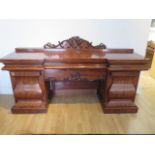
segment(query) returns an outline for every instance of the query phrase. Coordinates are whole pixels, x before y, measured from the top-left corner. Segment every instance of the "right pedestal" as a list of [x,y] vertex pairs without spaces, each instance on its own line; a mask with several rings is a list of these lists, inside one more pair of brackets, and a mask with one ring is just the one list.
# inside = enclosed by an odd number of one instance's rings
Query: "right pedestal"
[[136,93],[137,86],[139,75],[139,71],[109,71],[108,74],[105,84],[104,97],[103,107],[104,113],[136,113],[138,109],[138,108],[134,103],[134,101]]

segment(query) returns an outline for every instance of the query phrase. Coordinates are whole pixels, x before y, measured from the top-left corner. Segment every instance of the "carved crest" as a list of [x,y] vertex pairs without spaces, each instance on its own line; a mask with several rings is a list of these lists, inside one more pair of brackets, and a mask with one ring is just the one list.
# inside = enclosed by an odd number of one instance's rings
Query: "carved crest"
[[49,43],[45,44],[44,47],[44,48],[48,49],[55,48],[61,48],[65,49],[67,48],[82,49],[88,49],[92,48],[97,49],[105,49],[106,47],[107,46],[102,43],[101,43],[98,45],[94,46],[93,47],[92,42],[88,42],[88,41],[81,38],[77,36],[73,37],[72,37],[66,40],[61,41],[61,42],[59,41],[57,45]]

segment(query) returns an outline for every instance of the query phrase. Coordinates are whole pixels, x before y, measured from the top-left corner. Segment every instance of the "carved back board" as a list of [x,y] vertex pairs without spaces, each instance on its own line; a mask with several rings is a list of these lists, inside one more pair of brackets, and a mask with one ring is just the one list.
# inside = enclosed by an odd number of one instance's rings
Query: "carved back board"
[[61,41],[61,42],[59,41],[57,45],[53,44],[52,44],[49,42],[44,45],[45,50],[46,49],[57,48],[68,49],[66,48],[81,49],[105,49],[106,47],[107,46],[102,43],[101,43],[98,45],[94,46],[93,47],[92,42],[90,42],[77,36],[73,36],[75,37],[72,37],[68,39]]

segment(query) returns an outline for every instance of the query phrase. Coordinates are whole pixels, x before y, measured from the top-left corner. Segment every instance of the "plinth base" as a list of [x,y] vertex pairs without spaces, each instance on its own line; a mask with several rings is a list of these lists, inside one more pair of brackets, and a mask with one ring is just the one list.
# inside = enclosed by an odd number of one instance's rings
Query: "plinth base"
[[26,114],[31,113],[33,113],[31,114],[36,113],[46,113],[47,111],[47,107],[39,107],[25,108],[20,108],[15,106],[13,107],[12,107],[11,111],[13,112],[11,113],[17,114],[21,114],[26,113],[24,114],[28,113]]
[[103,106],[103,109],[104,113],[137,113],[138,109],[138,107],[137,106],[123,107],[109,107]]

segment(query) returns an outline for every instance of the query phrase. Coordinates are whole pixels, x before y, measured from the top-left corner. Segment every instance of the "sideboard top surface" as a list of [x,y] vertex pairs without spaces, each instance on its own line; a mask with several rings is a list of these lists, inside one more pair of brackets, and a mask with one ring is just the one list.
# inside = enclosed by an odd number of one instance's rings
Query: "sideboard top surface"
[[5,56],[4,57],[0,59],[1,62],[8,60],[27,60],[31,61],[35,60],[37,61],[52,60],[50,61],[58,60],[56,61],[67,60],[74,61],[75,59],[80,61],[81,60],[91,60],[89,61],[98,60],[142,60],[146,59],[142,56],[138,54],[134,53],[112,53],[104,52],[104,50],[92,51],[74,50],[67,50],[59,52],[55,51],[50,52],[46,51],[45,53],[44,49],[42,52],[32,52],[34,51],[28,52],[14,52]]

